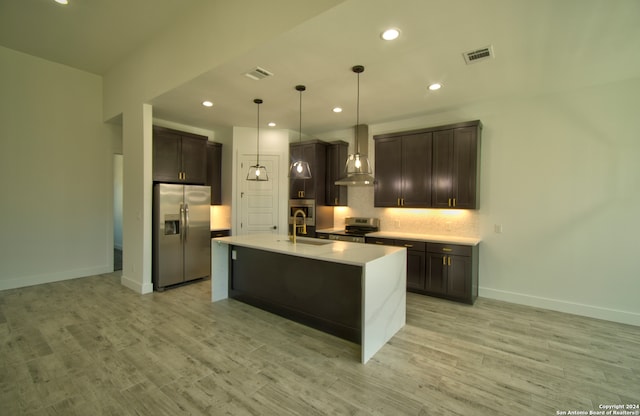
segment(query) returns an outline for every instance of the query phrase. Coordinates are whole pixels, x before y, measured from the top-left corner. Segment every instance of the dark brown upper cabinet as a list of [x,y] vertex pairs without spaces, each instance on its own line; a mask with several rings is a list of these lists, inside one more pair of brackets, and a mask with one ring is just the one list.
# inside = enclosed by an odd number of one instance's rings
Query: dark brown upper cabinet
[[207,152],[206,147],[207,141],[206,137],[185,132],[154,126],[153,131],[153,180],[157,182],[197,184],[205,185],[207,179]]
[[444,208],[478,209],[478,194],[481,123],[477,121],[466,122],[417,130],[374,136],[375,146],[375,177],[374,206],[379,207]]
[[327,151],[327,159],[326,163],[327,167],[326,176],[326,200],[325,202],[327,206],[348,206],[348,187],[341,185],[335,185],[335,181],[341,179],[345,174],[345,165],[348,155],[348,143],[343,141],[328,142]]
[[318,140],[312,140],[299,143],[290,143],[290,163],[301,159],[309,163],[311,174],[311,179],[297,179],[290,176],[290,199],[314,199],[319,205],[324,205],[326,196],[325,192],[326,180],[326,160],[327,144]]
[[478,177],[479,155],[478,147],[479,132],[479,126],[468,126],[433,132],[433,172],[432,203],[434,208],[478,209]]
[[211,205],[222,205],[222,177],[221,173],[222,157],[222,144],[208,141],[206,144],[207,148],[207,178],[206,185],[211,186]]
[[432,136],[431,132],[392,136],[375,136],[375,175],[374,206],[379,207],[400,207],[427,208],[431,206],[431,166]]

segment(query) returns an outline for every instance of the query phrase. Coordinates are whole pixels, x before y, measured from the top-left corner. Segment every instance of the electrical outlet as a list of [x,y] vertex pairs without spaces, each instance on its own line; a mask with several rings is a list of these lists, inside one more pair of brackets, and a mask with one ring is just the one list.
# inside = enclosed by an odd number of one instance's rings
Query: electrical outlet
[[502,224],[494,224],[494,232],[499,234],[503,232],[503,228]]

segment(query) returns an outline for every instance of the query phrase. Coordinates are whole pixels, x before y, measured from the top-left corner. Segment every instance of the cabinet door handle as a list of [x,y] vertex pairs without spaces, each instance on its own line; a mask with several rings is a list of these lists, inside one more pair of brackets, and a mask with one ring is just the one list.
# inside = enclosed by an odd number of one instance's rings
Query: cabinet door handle
[[397,198],[397,206],[400,206],[400,198]]
[[442,251],[447,252],[451,252],[454,250],[450,248],[445,248],[447,247],[443,248],[442,247]]
[[404,206],[405,205],[404,198],[401,198],[401,205]]
[[375,241],[375,244],[383,245],[384,243],[379,241]]
[[443,256],[443,260],[442,264],[446,266],[446,257],[448,256]]
[[448,206],[451,207],[452,205],[452,200],[450,197],[448,200]]
[[404,244],[404,247],[411,248],[413,247],[413,244]]
[[456,198],[453,198],[453,207],[456,207]]
[[336,205],[338,205],[338,198],[335,198],[334,203]]
[[448,266],[451,266],[451,258],[452,257],[448,256]]

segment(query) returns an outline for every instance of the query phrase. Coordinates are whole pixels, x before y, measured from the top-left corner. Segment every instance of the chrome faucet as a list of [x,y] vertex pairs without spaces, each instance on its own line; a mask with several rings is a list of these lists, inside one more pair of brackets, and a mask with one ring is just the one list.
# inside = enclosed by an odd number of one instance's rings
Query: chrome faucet
[[307,233],[306,224],[306,215],[303,210],[299,209],[294,212],[293,219],[293,232],[291,240],[295,245],[296,241],[296,231],[298,227],[296,221],[297,216],[300,212],[303,218],[302,229],[302,233],[305,234]]

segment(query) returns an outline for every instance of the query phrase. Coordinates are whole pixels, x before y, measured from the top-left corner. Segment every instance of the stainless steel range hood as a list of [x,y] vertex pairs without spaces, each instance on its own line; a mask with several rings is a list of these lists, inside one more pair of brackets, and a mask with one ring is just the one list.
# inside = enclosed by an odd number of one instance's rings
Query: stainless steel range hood
[[374,185],[374,179],[368,157],[368,125],[355,125],[355,137],[354,142],[355,152],[350,154],[345,164],[345,176],[335,182],[336,185],[351,186],[370,186]]

